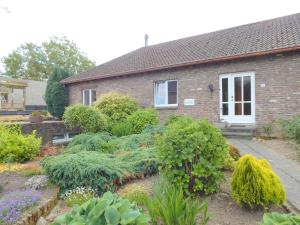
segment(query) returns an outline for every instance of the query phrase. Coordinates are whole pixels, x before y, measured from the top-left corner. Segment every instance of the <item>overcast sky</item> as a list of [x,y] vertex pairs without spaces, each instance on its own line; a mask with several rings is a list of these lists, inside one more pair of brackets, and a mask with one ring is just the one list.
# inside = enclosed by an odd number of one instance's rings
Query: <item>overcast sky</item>
[[[153,44],[213,31],[244,24],[282,16],[300,12],[300,0],[182,0],[66,0],[0,0],[0,6],[8,6],[8,11],[0,7],[0,58],[6,55],[23,43],[28,42],[40,43],[46,40],[51,36],[65,36],[74,41],[89,58],[99,64],[143,46],[145,33],[149,34],[149,44]],[[4,68],[0,66],[0,71]]]

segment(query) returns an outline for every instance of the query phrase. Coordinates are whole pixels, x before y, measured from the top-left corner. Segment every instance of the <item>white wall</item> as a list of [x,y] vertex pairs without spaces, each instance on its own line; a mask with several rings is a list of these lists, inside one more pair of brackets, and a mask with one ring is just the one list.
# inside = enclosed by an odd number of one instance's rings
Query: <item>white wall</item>
[[45,90],[46,92],[47,81],[40,81],[26,80],[27,84],[26,91],[26,95],[25,104],[28,105],[34,105],[45,106],[46,104],[44,100]]

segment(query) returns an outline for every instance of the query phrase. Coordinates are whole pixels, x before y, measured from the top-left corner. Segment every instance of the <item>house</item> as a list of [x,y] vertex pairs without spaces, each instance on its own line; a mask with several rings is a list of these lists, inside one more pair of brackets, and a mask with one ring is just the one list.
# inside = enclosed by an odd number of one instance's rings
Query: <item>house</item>
[[47,82],[43,81],[23,80],[11,78],[3,76],[0,76],[0,111],[14,111],[37,110],[46,110],[46,104],[43,98],[46,88]]
[[70,77],[61,82],[69,88],[69,98],[70,104],[81,103],[90,105],[95,101],[97,96],[110,91],[116,91],[134,96],[143,106],[152,106],[157,108],[162,119],[172,113],[186,114],[198,118],[207,118],[212,122],[227,122],[231,124],[250,124],[260,128],[271,121],[291,116],[300,113],[300,13],[287,16],[240,26],[154,45],[143,47],[98,66],[82,74]]

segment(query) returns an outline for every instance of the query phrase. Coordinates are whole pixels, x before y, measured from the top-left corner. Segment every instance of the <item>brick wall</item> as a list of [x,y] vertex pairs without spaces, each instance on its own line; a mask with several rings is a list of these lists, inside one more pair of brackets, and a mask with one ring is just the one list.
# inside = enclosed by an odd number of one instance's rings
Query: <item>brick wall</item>
[[[101,80],[69,85],[69,90],[70,104],[78,103],[82,103],[82,89],[95,89],[98,96],[110,91],[115,91],[123,93],[130,94],[139,101],[142,106],[153,106],[153,82],[159,80],[178,79],[178,90],[179,104],[176,109],[159,109],[159,113],[162,119],[171,113],[177,113],[190,115],[196,118],[207,118],[213,122],[217,122],[219,118],[219,75],[226,73],[255,71],[256,101],[256,124],[260,127],[264,124],[280,118],[285,118],[292,115],[300,113],[300,52],[297,53],[257,58],[247,59],[236,61],[210,64],[148,73]],[[184,106],[183,101],[187,98],[195,98],[195,106]],[[213,84],[215,91],[211,94],[208,88],[208,84]]]

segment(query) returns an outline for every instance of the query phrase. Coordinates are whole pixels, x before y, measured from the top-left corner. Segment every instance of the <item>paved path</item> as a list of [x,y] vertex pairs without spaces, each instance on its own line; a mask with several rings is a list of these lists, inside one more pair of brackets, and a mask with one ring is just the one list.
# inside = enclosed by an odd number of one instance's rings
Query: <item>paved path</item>
[[300,165],[276,153],[269,150],[264,146],[258,142],[254,140],[238,139],[232,139],[227,139],[240,150],[241,154],[245,154],[249,153],[260,159],[263,158],[267,159],[271,164],[273,169],[281,179],[285,187],[286,191],[287,200],[295,209],[295,210],[300,212]]

